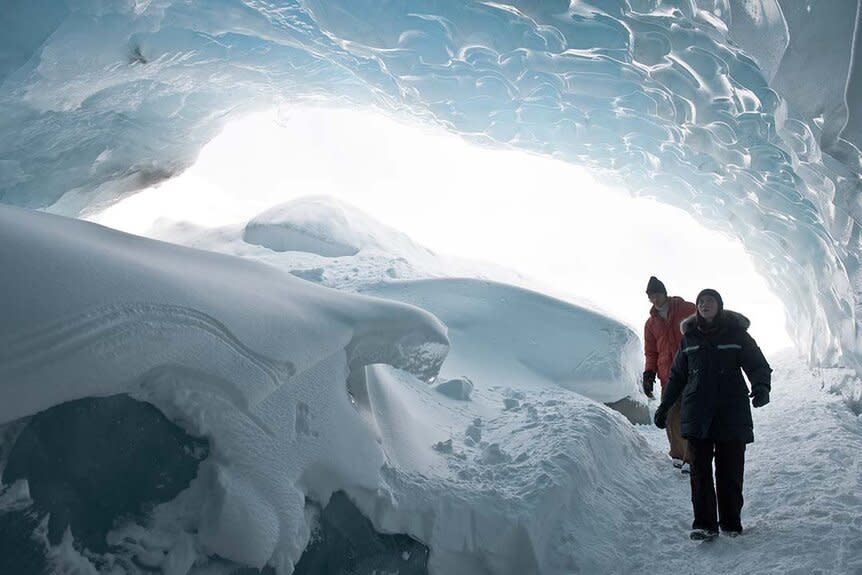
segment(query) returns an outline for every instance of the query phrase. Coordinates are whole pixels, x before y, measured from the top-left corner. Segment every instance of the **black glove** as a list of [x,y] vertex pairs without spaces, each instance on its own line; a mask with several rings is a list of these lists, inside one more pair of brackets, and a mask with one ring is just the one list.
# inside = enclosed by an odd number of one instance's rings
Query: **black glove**
[[656,376],[656,372],[652,370],[648,370],[643,372],[643,383],[642,381],[643,390],[647,397],[654,398],[653,393]]
[[668,413],[668,409],[665,405],[660,405],[657,409],[654,416],[654,423],[658,428],[663,429],[666,427],[666,422]]
[[749,397],[753,398],[752,399],[752,404],[754,408],[762,407],[769,403],[770,399],[769,389],[763,386],[758,386],[754,387]]

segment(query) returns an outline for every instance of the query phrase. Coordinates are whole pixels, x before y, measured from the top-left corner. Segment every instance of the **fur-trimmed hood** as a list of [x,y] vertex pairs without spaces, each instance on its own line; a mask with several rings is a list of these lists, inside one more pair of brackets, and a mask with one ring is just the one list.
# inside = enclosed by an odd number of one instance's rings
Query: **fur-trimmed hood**
[[[746,332],[750,325],[750,321],[746,316],[734,311],[724,309],[722,312],[724,326],[729,329],[740,329]],[[688,331],[696,329],[697,326],[696,313],[684,319],[680,324],[680,331],[684,336]]]

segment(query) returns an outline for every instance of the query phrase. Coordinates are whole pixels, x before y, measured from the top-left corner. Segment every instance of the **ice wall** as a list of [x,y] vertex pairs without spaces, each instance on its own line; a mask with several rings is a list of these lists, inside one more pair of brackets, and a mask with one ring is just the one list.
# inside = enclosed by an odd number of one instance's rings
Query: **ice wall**
[[187,168],[202,144],[231,116],[253,108],[309,100],[406,110],[486,144],[518,147],[589,165],[625,183],[635,194],[650,195],[695,213],[707,225],[740,237],[787,306],[795,339],[813,361],[855,363],[861,351],[854,288],[859,282],[859,100],[858,1],[805,3],[773,0],[524,0],[501,2],[314,0],[255,3],[222,0],[204,5],[163,1],[42,1],[35,3],[14,2],[3,14],[0,53],[0,201],[72,214],[95,208]]

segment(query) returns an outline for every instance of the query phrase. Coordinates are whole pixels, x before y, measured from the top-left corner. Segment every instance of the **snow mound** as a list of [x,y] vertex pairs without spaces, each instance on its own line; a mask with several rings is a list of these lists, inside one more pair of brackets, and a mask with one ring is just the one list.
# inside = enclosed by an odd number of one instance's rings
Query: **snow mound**
[[445,380],[440,382],[434,388],[438,393],[456,400],[466,401],[470,401],[470,396],[474,388],[472,381],[464,377]]
[[641,346],[637,334],[625,325],[591,310],[518,287],[482,280],[442,278],[438,279],[392,282],[368,287],[362,292],[415,305],[433,313],[447,325],[451,348],[441,371],[441,377],[467,376],[476,387],[549,385],[566,388],[603,403],[615,402],[626,397],[639,397],[637,382],[641,367]]
[[[387,457],[347,393],[347,379],[371,364],[388,364],[404,370],[422,386],[437,375],[448,346],[444,326],[433,316],[415,307],[328,290],[262,264],[130,236],[89,223],[4,206],[0,210],[0,256],[9,275],[0,287],[0,392],[0,423],[11,422],[75,399],[124,393],[151,403],[193,435],[208,438],[212,450],[189,489],[155,510],[153,529],[117,538],[145,549],[162,549],[166,558],[174,547],[190,541],[203,557],[215,554],[238,563],[260,568],[269,563],[282,573],[291,572],[311,532],[304,502],[309,495],[324,504],[333,490],[378,492],[382,487],[378,473]],[[325,481],[305,483],[313,473],[324,473]]]
[[[369,493],[356,497],[357,506],[384,532],[409,533],[430,546],[429,572],[435,574],[561,575],[576,572],[604,572],[619,559],[619,550],[633,546],[654,520],[649,510],[653,503],[639,494],[662,490],[662,465],[625,418],[602,405],[567,390],[522,382],[523,388],[477,389],[471,402],[461,402],[447,397],[391,368],[374,366],[368,370],[369,412],[381,420],[380,440],[390,459],[383,473],[394,492],[402,495],[387,503]],[[518,397],[518,406],[507,407],[504,398]]]
[[[497,333],[503,351],[519,350],[504,366],[519,370],[505,379],[487,354],[487,344],[466,337],[458,354],[476,352],[476,360],[456,357],[475,386],[468,402],[451,398],[427,384],[441,375],[449,344],[444,325],[428,312],[406,303],[327,289],[261,263],[130,236],[84,222],[6,207],[0,209],[0,255],[10,275],[0,286],[0,388],[3,394],[0,423],[13,422],[70,400],[123,393],[152,405],[188,433],[207,440],[211,449],[188,488],[173,499],[155,506],[145,522],[115,524],[107,536],[111,556],[78,552],[69,535],[51,552],[53,559],[93,572],[132,563],[181,574],[225,566],[273,567],[279,575],[292,573],[312,535],[314,509],[325,507],[335,492],[343,492],[380,533],[404,533],[429,547],[428,570],[434,574],[559,574],[605,565],[618,546],[635,544],[638,532],[618,537],[633,522],[647,529],[649,501],[636,496],[660,485],[659,460],[621,415],[559,384],[601,395],[598,378],[620,367],[619,357],[568,374],[568,362],[554,362],[540,351],[524,353],[522,336]],[[532,313],[546,322],[559,313],[569,322],[553,323],[537,347],[551,343],[581,315],[584,330],[604,326],[623,338],[611,321],[525,290],[467,280],[435,281],[393,284],[389,295],[423,296],[429,307],[454,312],[453,333],[471,336],[514,327]],[[515,313],[512,323],[486,324],[481,314]],[[620,351],[606,342],[604,352]]]
[[[369,238],[357,255],[331,258],[308,252],[274,252],[240,240],[241,225],[207,230],[186,224],[163,221],[153,229],[154,236],[192,246],[236,255],[268,263],[304,279],[339,289],[401,301],[426,309],[446,323],[452,346],[440,376],[457,382],[466,377],[474,387],[515,384],[561,386],[603,403],[614,404],[629,398],[623,411],[635,421],[647,421],[648,415],[637,383],[641,372],[641,350],[638,335],[624,324],[577,304],[542,295],[528,279],[505,270],[433,254],[406,236],[342,202],[326,197],[303,198],[263,213],[291,213],[291,206],[312,206],[323,219],[325,214],[350,214],[359,216],[338,224],[345,236]],[[465,385],[452,383],[440,390],[463,398]],[[251,221],[267,219],[260,215]]]
[[[237,256],[262,262],[289,272],[297,277],[336,289],[355,292],[367,285],[395,279],[409,279],[446,276],[492,277],[500,281],[523,283],[527,280],[518,273],[499,267],[436,254],[417,243],[401,232],[367,215],[349,204],[327,196],[313,196],[300,198],[265,211],[246,223],[213,228],[163,218],[156,221],[147,233],[152,238],[200,249]],[[338,245],[351,246],[349,251],[358,250],[355,254],[336,257],[325,255],[334,244],[328,239],[335,235],[339,236]],[[291,250],[275,250],[272,246],[287,246],[277,242],[289,237]],[[274,239],[272,245],[260,245],[256,240]],[[263,221],[271,222],[256,229],[250,224]],[[319,221],[315,225],[308,222],[312,212]],[[338,231],[320,231],[335,227]],[[251,227],[258,230],[249,236]]]
[[405,246],[412,251],[417,248],[405,235],[381,225],[359,210],[331,197],[304,197],[269,209],[255,217],[246,224],[242,237],[245,242],[261,246],[278,252],[291,251],[309,252],[326,257],[352,256],[364,249],[377,249],[391,252],[404,250],[399,248]]

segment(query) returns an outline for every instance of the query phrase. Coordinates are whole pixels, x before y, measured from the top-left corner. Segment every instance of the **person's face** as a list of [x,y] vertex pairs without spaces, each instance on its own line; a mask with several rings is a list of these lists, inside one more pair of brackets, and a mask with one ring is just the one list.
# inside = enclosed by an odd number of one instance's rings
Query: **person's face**
[[712,295],[704,295],[698,300],[697,305],[698,311],[701,316],[708,321],[710,321],[714,319],[718,312],[718,302]]
[[649,300],[654,306],[659,307],[663,306],[667,300],[667,295],[661,292],[656,292],[647,294]]

